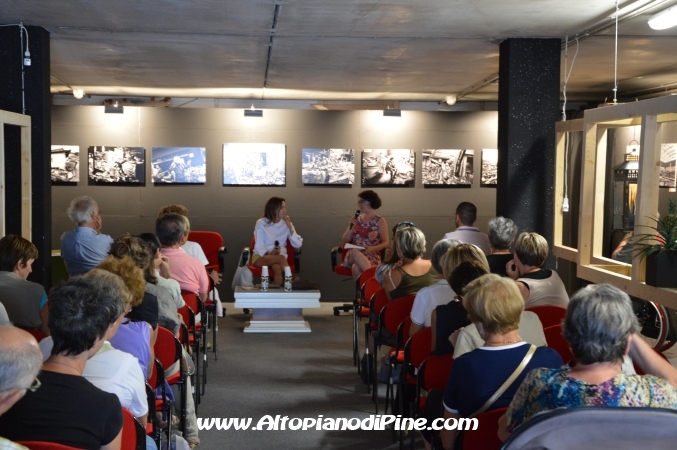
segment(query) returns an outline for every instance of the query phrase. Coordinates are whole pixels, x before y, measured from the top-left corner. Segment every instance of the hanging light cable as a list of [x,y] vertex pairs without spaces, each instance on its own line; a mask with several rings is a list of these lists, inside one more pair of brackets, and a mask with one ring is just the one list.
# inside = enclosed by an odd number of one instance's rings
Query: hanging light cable
[[614,73],[614,89],[613,87],[614,98],[613,99],[614,105],[617,104],[617,95],[618,85],[617,78],[618,56],[618,17],[619,5],[618,0],[616,0],[615,28],[615,50]]

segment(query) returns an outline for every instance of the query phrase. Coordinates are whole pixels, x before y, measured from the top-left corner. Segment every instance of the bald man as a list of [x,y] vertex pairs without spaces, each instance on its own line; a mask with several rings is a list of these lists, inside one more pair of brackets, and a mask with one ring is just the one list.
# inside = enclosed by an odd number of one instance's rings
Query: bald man
[[[38,344],[34,337],[24,330],[12,326],[0,325],[0,416],[8,410],[29,390],[37,389],[39,383],[36,379],[42,364],[42,358]],[[11,450],[28,450],[24,447],[0,436],[0,448]]]

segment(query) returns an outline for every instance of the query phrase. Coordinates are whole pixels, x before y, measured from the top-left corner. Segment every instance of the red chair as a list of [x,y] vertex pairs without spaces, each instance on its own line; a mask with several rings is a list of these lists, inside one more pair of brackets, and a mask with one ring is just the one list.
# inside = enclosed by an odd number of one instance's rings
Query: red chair
[[[367,323],[365,323],[365,353],[369,352],[368,345],[370,332],[378,330],[378,318],[383,307],[390,301],[384,289],[380,288],[370,299],[369,308],[369,319]],[[375,373],[374,368],[376,364],[375,355],[372,359],[372,363],[368,365],[370,373],[367,374],[366,379],[372,381],[375,377]],[[371,384],[367,383],[367,392],[371,393]]]
[[138,420],[134,417],[132,413],[125,408],[122,408],[123,419],[122,436],[121,449],[130,450],[146,450],[145,429]]
[[[336,273],[343,276],[352,277],[352,271],[350,267],[345,267],[342,265],[343,261],[347,255],[347,251],[345,251],[344,246],[346,244],[342,244],[340,247],[336,247],[332,248],[331,253],[332,270]],[[341,259],[342,260],[338,261],[338,255],[341,255]]]
[[[159,361],[155,359],[155,367],[154,376],[146,382],[152,391],[153,397],[148,396],[149,410],[149,422],[151,417],[150,410],[162,412],[165,417],[168,418],[166,431],[167,439],[170,440],[172,433],[172,420],[168,419],[172,417],[172,403],[166,391],[165,379],[163,367]],[[158,448],[160,448],[159,444],[160,434],[159,427],[155,423],[155,435],[157,438]],[[157,393],[158,387],[160,391],[159,398]]]
[[349,311],[351,308],[353,312],[353,353],[354,363],[358,368],[358,374],[360,369],[359,363],[359,342],[358,331],[360,319],[368,317],[368,306],[369,300],[373,295],[377,291],[382,287],[373,277],[377,268],[373,267],[366,270],[361,274],[356,283],[356,297],[352,304],[345,304],[342,306],[334,307],[334,315],[338,316],[340,310]]
[[[207,313],[204,305],[196,293],[182,290],[181,294],[187,306],[191,309],[194,314],[194,325],[190,325],[184,320],[193,336],[198,351],[197,355],[194,359],[196,366],[196,370],[198,370],[199,354],[199,346],[202,341],[202,354],[206,355],[207,351],[206,342],[206,333],[207,329],[202,318],[207,318]],[[202,388],[201,396],[204,394],[205,387],[207,380],[207,359],[202,357],[201,365],[203,366],[202,375],[202,380],[197,374],[196,377],[201,382]],[[214,334],[216,331],[216,322],[214,322]],[[216,357],[215,343],[214,345],[215,359]],[[181,313],[181,308],[178,312]]]
[[193,357],[193,361],[195,365],[195,375],[194,379],[195,393],[195,404],[196,412],[201,399],[201,390],[200,385],[202,382],[202,389],[204,389],[204,379],[200,377],[200,366],[203,366],[203,374],[205,370],[204,365],[206,358],[200,359],[200,333],[196,331],[196,321],[194,311],[187,305],[182,306],[184,307],[177,309],[184,322],[181,326],[180,331],[180,340],[183,345],[192,349]]
[[504,443],[499,439],[497,434],[498,430],[498,421],[506,412],[508,408],[504,407],[485,412],[477,416],[478,425],[476,430],[467,430],[463,431],[463,450],[474,450],[478,449],[487,450],[500,450]]
[[[157,340],[154,346],[155,356],[162,366],[163,372],[178,362],[179,370],[165,378],[168,385],[178,385],[181,397],[181,425],[185,427],[187,411],[186,410],[186,403],[188,393],[186,387],[186,372],[183,359],[181,343],[176,338],[168,329],[158,326]],[[172,420],[170,415],[169,420]]]
[[22,445],[26,447],[30,450],[83,450],[77,448],[61,444],[41,441],[16,441],[17,443]]
[[18,327],[29,333],[39,342],[47,336],[46,334],[39,330],[34,328],[20,327]]
[[[292,273],[298,273],[300,270],[300,260],[299,256],[301,252],[300,249],[295,249],[288,240],[286,243],[287,257],[287,262],[290,268]],[[253,255],[253,251],[255,247],[255,238],[252,238],[250,247],[245,247],[243,252],[248,252],[250,256]],[[249,268],[253,275],[259,277],[261,276],[261,268],[255,267],[250,263]]]
[[570,350],[568,342],[564,338],[562,334],[562,326],[560,324],[548,327],[544,329],[544,333],[548,346],[558,352],[562,358],[562,360],[566,363],[573,359],[573,355]]
[[389,354],[389,367],[388,378],[389,382],[386,387],[386,405],[384,411],[386,414],[390,401],[394,405],[395,398],[393,398],[395,390],[391,386],[394,381],[394,377],[393,372],[396,365],[404,365],[404,345],[408,339],[412,322],[409,314],[399,325],[397,331],[395,349]]
[[[431,354],[431,349],[432,331],[430,326],[419,331],[407,341],[404,347],[404,364],[398,388],[400,391],[400,412],[404,415],[404,405],[414,401],[416,394],[415,389],[418,384],[418,379],[417,375],[419,368],[422,364]],[[408,392],[413,392],[413,394],[407,396]]]
[[567,309],[563,307],[551,305],[544,305],[540,306],[536,306],[524,309],[527,311],[531,311],[538,315],[544,329],[551,326],[556,325],[560,325],[565,317]]

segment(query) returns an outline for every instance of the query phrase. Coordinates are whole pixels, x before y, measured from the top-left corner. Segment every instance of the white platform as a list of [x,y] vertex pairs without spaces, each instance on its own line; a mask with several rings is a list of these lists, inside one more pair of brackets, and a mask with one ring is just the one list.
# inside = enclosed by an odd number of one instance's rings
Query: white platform
[[245,324],[244,333],[288,333],[311,332],[308,322],[303,319],[303,308],[320,308],[320,292],[316,290],[294,291],[286,292],[282,289],[271,289],[267,291],[261,291],[257,288],[248,288],[237,287],[234,294],[236,308],[246,308],[252,310],[252,320]]

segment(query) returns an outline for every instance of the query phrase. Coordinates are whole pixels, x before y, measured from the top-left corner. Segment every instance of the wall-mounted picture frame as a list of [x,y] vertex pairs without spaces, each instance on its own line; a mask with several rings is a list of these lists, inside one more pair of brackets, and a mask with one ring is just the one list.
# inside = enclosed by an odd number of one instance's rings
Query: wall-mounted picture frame
[[302,180],[304,185],[309,186],[325,186],[329,185],[350,186],[354,183],[355,170],[354,157],[354,149],[326,149],[302,148]]
[[365,149],[362,153],[362,186],[365,187],[373,186],[382,187],[392,186],[397,187],[414,187],[415,183],[415,153],[413,149]]
[[286,186],[286,144],[266,143],[223,143],[223,186]]
[[424,188],[471,188],[474,174],[474,150],[468,149],[423,149],[422,176]]
[[677,152],[677,143],[661,143],[660,174],[659,187],[676,188],[676,176]]
[[76,185],[79,181],[79,170],[80,166],[79,153],[79,146],[65,145],[51,145],[51,177],[52,185]]
[[89,184],[141,185],[145,185],[145,148],[139,147],[90,146],[88,149],[88,158],[89,166],[88,175]]
[[202,184],[206,183],[206,149],[203,147],[152,147],[151,153],[152,169],[152,181],[156,184]]
[[481,157],[481,172],[480,187],[497,187],[497,171],[498,149],[483,149]]

